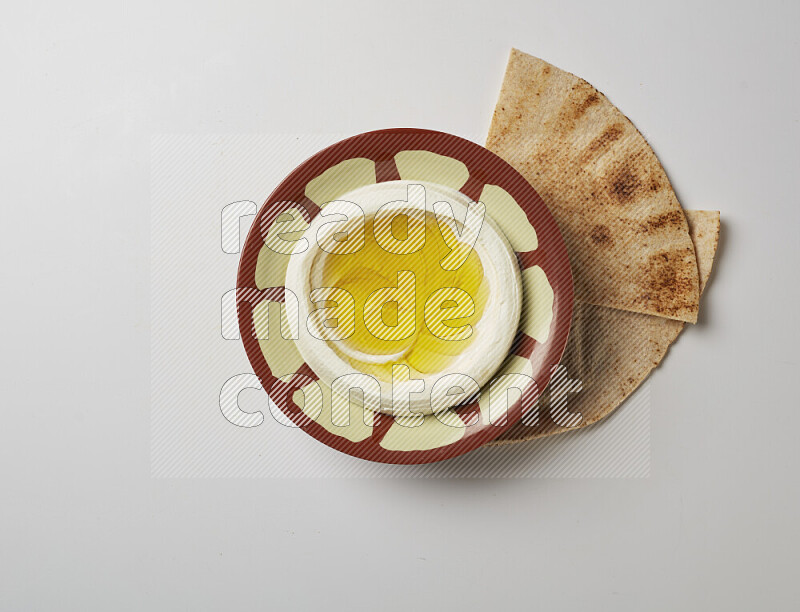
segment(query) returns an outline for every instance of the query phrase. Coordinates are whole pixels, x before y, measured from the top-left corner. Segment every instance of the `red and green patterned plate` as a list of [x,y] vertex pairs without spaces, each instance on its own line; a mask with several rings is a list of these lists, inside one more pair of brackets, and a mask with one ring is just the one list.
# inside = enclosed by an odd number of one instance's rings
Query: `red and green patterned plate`
[[[322,443],[350,455],[368,460],[396,464],[421,464],[460,456],[492,440],[538,408],[538,398],[563,354],[571,321],[573,301],[572,277],[565,245],[555,222],[539,195],[515,169],[490,151],[474,143],[446,133],[419,129],[390,129],[359,134],[326,148],[296,168],[271,194],[259,211],[243,249],[237,279],[237,310],[242,340],[252,367],[272,400],[289,419]],[[467,405],[449,409],[446,415],[426,415],[422,424],[412,427],[388,414],[367,412],[353,403],[346,427],[340,418],[332,419],[331,391],[305,363],[288,332],[283,283],[290,255],[267,247],[271,228],[280,226],[284,236],[289,229],[301,233],[326,203],[365,185],[394,180],[414,180],[445,185],[486,206],[486,212],[497,224],[518,256],[523,288],[523,305],[518,331],[510,352],[497,374],[525,374],[536,382],[517,392],[519,399],[506,409],[505,400],[511,382],[483,388],[478,399]],[[271,302],[278,302],[282,319],[268,317]],[[314,411],[308,408],[312,395],[323,409]]]

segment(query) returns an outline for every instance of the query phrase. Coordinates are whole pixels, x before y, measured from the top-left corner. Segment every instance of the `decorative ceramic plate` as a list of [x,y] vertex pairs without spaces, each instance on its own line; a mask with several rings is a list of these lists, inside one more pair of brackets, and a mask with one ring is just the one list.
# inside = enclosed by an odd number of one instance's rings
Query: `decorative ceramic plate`
[[[538,401],[565,349],[572,313],[573,289],[568,257],[560,232],[542,200],[527,181],[502,159],[475,143],[444,133],[418,129],[390,129],[356,135],[321,151],[295,169],[268,198],[257,215],[242,252],[237,281],[237,310],[241,335],[251,365],[271,399],[284,414],[307,433],[332,448],[360,458],[393,464],[417,464],[437,461],[464,454],[497,437],[520,420],[533,421],[538,410]],[[350,364],[355,371],[380,377],[387,367],[393,383],[396,363],[378,359],[372,366],[368,356],[354,358],[334,336],[319,337],[323,349],[310,351],[300,338],[305,331],[300,315],[312,317],[298,303],[287,279],[312,273],[289,262],[321,235],[320,224],[341,202],[358,201],[359,194],[398,193],[412,186],[468,202],[466,210],[479,205],[486,222],[476,233],[484,243],[508,253],[514,275],[490,275],[491,261],[475,262],[472,273],[486,298],[471,309],[489,308],[479,316],[487,323],[474,325],[476,342],[503,347],[496,367],[487,350],[483,370],[491,366],[492,381],[478,386],[455,385],[464,401],[453,400],[442,409],[397,412],[368,400],[367,390],[360,397],[331,379],[332,362]],[[431,335],[403,343],[417,343],[416,353],[398,353],[411,377],[426,369],[426,357],[439,354]],[[426,301],[424,324],[417,323],[418,334],[434,329]],[[384,259],[379,251],[361,251],[361,259]],[[428,204],[427,213],[435,230],[440,209],[433,215]],[[379,215],[366,226],[378,232]],[[382,325],[393,318],[379,309]],[[366,306],[360,326],[369,327]],[[441,358],[458,361],[457,350]],[[406,238],[411,236],[411,217],[407,217]],[[330,306],[331,295],[314,303]],[[366,270],[358,279],[363,285],[371,272]],[[454,299],[442,303],[447,309],[459,303]],[[473,345],[471,361],[481,363]],[[492,296],[502,294],[509,298],[492,302]],[[468,218],[452,225],[463,229]],[[399,326],[399,305],[393,324]],[[514,312],[514,294],[519,305]]]

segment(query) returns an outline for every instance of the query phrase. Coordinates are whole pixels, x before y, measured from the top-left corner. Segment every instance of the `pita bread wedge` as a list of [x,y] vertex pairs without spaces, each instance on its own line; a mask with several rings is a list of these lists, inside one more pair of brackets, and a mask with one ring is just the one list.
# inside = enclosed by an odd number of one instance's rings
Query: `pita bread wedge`
[[[571,331],[563,361],[570,379],[582,380],[583,390],[570,395],[567,408],[571,414],[581,413],[582,420],[578,427],[567,428],[556,424],[550,414],[547,390],[540,402],[539,424],[535,426],[519,424],[488,445],[508,444],[547,436],[591,425],[611,413],[629,396],[659,363],[684,326],[682,322],[659,317],[576,302]],[[704,288],[710,275],[718,243],[720,223],[719,211],[686,211],[697,256],[701,288]]]
[[690,230],[690,235],[695,249],[698,265],[700,289],[702,293],[710,276],[719,240],[720,224],[720,211],[685,211]]
[[512,50],[487,140],[487,147],[511,164],[533,185],[553,214],[564,236],[573,269],[576,301],[696,323],[699,297],[698,268],[685,217],[664,171],[649,145],[629,120],[589,83],[540,59]]

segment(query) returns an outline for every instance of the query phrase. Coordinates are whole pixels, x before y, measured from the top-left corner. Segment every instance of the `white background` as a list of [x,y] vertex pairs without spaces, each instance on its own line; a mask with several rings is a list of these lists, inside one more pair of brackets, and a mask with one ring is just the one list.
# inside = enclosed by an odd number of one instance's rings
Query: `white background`
[[[796,609],[798,602],[798,337],[798,166],[800,159],[797,2],[538,3],[526,2],[264,3],[96,3],[14,3],[0,20],[3,298],[2,364],[5,418],[0,434],[0,609],[138,610],[269,609],[398,610],[421,609]],[[151,478],[149,460],[149,152],[152,133],[352,133],[393,126],[418,126],[467,135],[486,131],[511,45],[587,78],[633,119],[659,155],[685,208],[721,209],[724,235],[698,325],[683,336],[652,378],[651,478],[635,480],[167,480]]]

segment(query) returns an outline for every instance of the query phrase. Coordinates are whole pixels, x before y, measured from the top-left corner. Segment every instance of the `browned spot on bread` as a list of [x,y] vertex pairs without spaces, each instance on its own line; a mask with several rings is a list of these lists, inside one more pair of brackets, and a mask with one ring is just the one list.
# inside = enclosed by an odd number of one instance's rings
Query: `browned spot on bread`
[[656,176],[651,176],[650,183],[650,190],[654,192],[661,190],[663,186]]
[[582,101],[576,104],[574,102],[570,113],[568,117],[574,121],[580,118],[591,107],[599,103],[600,99],[598,94],[592,87],[587,85],[590,90],[591,90]]
[[612,124],[605,129],[600,135],[589,143],[581,158],[581,162],[585,164],[600,155],[608,149],[612,143],[619,139],[624,133],[624,127],[620,124]]
[[640,224],[640,231],[647,232],[663,229],[669,229],[680,228],[684,226],[685,218],[682,212],[675,210],[650,218]]
[[599,94],[595,91],[592,91],[577,107],[575,111],[575,118],[578,118],[582,115],[591,107],[600,102]]
[[681,251],[663,251],[650,256],[648,264],[649,268],[647,291],[640,296],[640,300],[648,304],[648,306],[664,316],[671,316],[690,307],[687,297],[691,295],[695,280],[685,273],[686,268],[685,261],[687,254]]
[[600,103],[600,95],[594,87],[584,81],[583,80],[565,92],[565,101],[560,111],[556,129],[563,133],[567,133],[575,128],[577,121],[592,107]]
[[620,124],[613,124],[605,129],[601,135],[590,143],[588,150],[595,151],[606,148],[613,142],[620,138],[624,132],[623,126]]
[[602,244],[613,243],[613,239],[609,229],[606,225],[598,224],[593,229],[590,235],[592,242],[599,245]]
[[635,197],[641,188],[641,181],[638,175],[626,166],[611,180],[611,193],[619,203],[625,203]]

